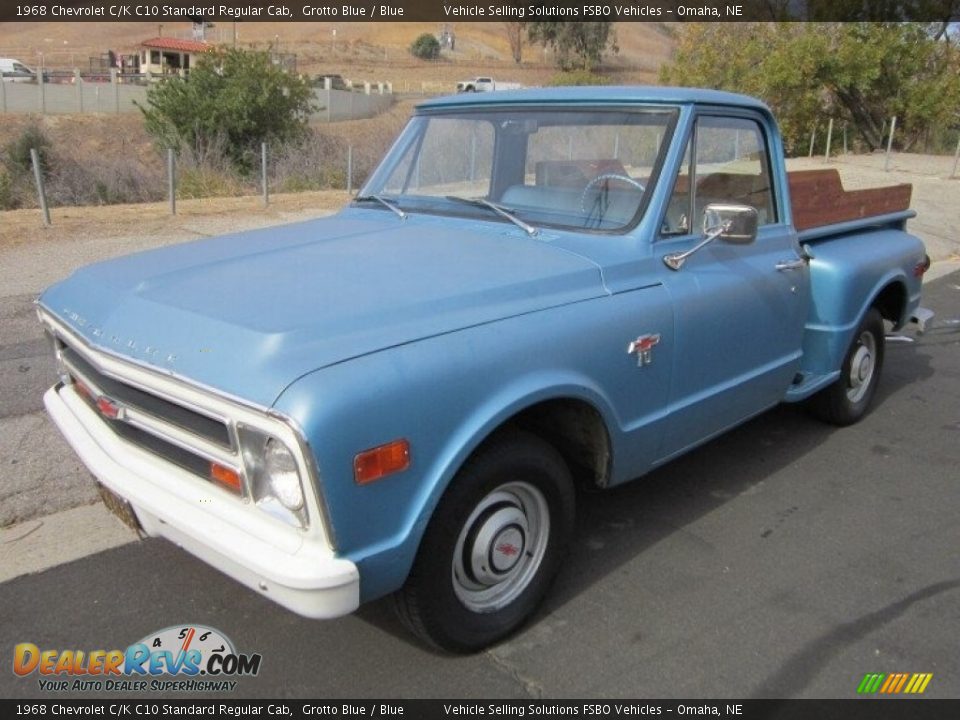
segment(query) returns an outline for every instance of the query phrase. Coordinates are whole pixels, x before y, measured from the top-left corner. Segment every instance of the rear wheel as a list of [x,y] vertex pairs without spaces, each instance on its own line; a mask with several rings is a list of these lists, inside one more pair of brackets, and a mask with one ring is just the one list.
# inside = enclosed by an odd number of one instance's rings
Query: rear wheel
[[817,416],[827,422],[842,426],[853,424],[862,418],[869,409],[878,384],[883,364],[885,331],[882,317],[876,308],[871,308],[864,317],[854,336],[852,343],[844,359],[840,377],[832,384],[811,398],[811,407]]
[[559,568],[573,527],[574,492],[569,470],[557,451],[537,436],[516,432],[493,440],[464,466],[439,504],[428,527],[406,586],[395,596],[398,613],[407,626],[426,641],[442,649],[461,653],[479,650],[508,635],[527,619],[541,600]]

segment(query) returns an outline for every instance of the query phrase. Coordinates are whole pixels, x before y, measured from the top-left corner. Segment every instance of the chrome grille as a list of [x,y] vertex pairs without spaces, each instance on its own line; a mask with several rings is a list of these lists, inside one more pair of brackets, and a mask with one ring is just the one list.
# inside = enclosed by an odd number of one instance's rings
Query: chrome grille
[[[65,379],[77,386],[78,394],[101,418],[111,430],[126,441],[209,481],[211,477],[211,462],[239,471],[241,464],[235,445],[231,428],[226,421],[209,416],[103,373],[77,351],[57,336],[56,345]],[[104,401],[117,411],[116,416],[107,413],[101,405]]]
[[104,394],[128,407],[132,407],[206,439],[228,450],[232,448],[229,429],[223,422],[206,416],[121,382],[102,374],[70,347],[64,346],[62,352],[63,361],[69,368],[94,385]]

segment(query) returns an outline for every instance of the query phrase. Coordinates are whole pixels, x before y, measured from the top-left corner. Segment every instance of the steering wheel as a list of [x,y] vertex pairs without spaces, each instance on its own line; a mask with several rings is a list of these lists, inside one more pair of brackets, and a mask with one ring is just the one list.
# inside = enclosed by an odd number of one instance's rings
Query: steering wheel
[[583,213],[592,213],[592,209],[587,209],[587,198],[593,187],[603,182],[618,181],[632,186],[638,189],[641,193],[645,192],[645,186],[638,181],[626,175],[618,173],[603,173],[596,176],[587,183],[582,191],[580,205]]

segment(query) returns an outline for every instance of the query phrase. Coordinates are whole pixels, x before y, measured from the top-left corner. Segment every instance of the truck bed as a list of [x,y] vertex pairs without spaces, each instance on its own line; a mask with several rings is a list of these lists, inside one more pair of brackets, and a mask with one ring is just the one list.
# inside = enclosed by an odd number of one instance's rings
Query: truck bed
[[[912,191],[912,184],[901,184],[884,187],[848,191],[843,188],[839,172],[832,169],[794,171],[787,173],[790,193],[792,199],[793,221],[798,232],[826,226],[842,225],[854,221],[898,215],[909,210]],[[906,218],[892,217],[891,221]]]

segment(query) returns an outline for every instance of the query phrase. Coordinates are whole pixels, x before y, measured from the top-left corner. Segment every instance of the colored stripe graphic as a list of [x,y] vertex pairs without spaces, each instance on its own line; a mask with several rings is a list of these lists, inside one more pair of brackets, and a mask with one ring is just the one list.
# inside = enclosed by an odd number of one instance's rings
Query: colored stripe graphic
[[933,673],[866,673],[857,688],[857,694],[872,694],[876,693],[885,694],[923,694],[933,677]]
[[886,676],[881,673],[867,673],[864,677],[859,686],[857,692],[860,694],[871,694],[878,691],[881,683]]
[[914,674],[907,686],[905,692],[913,694],[919,694],[924,692],[932,677],[932,673],[921,673],[919,674]]

